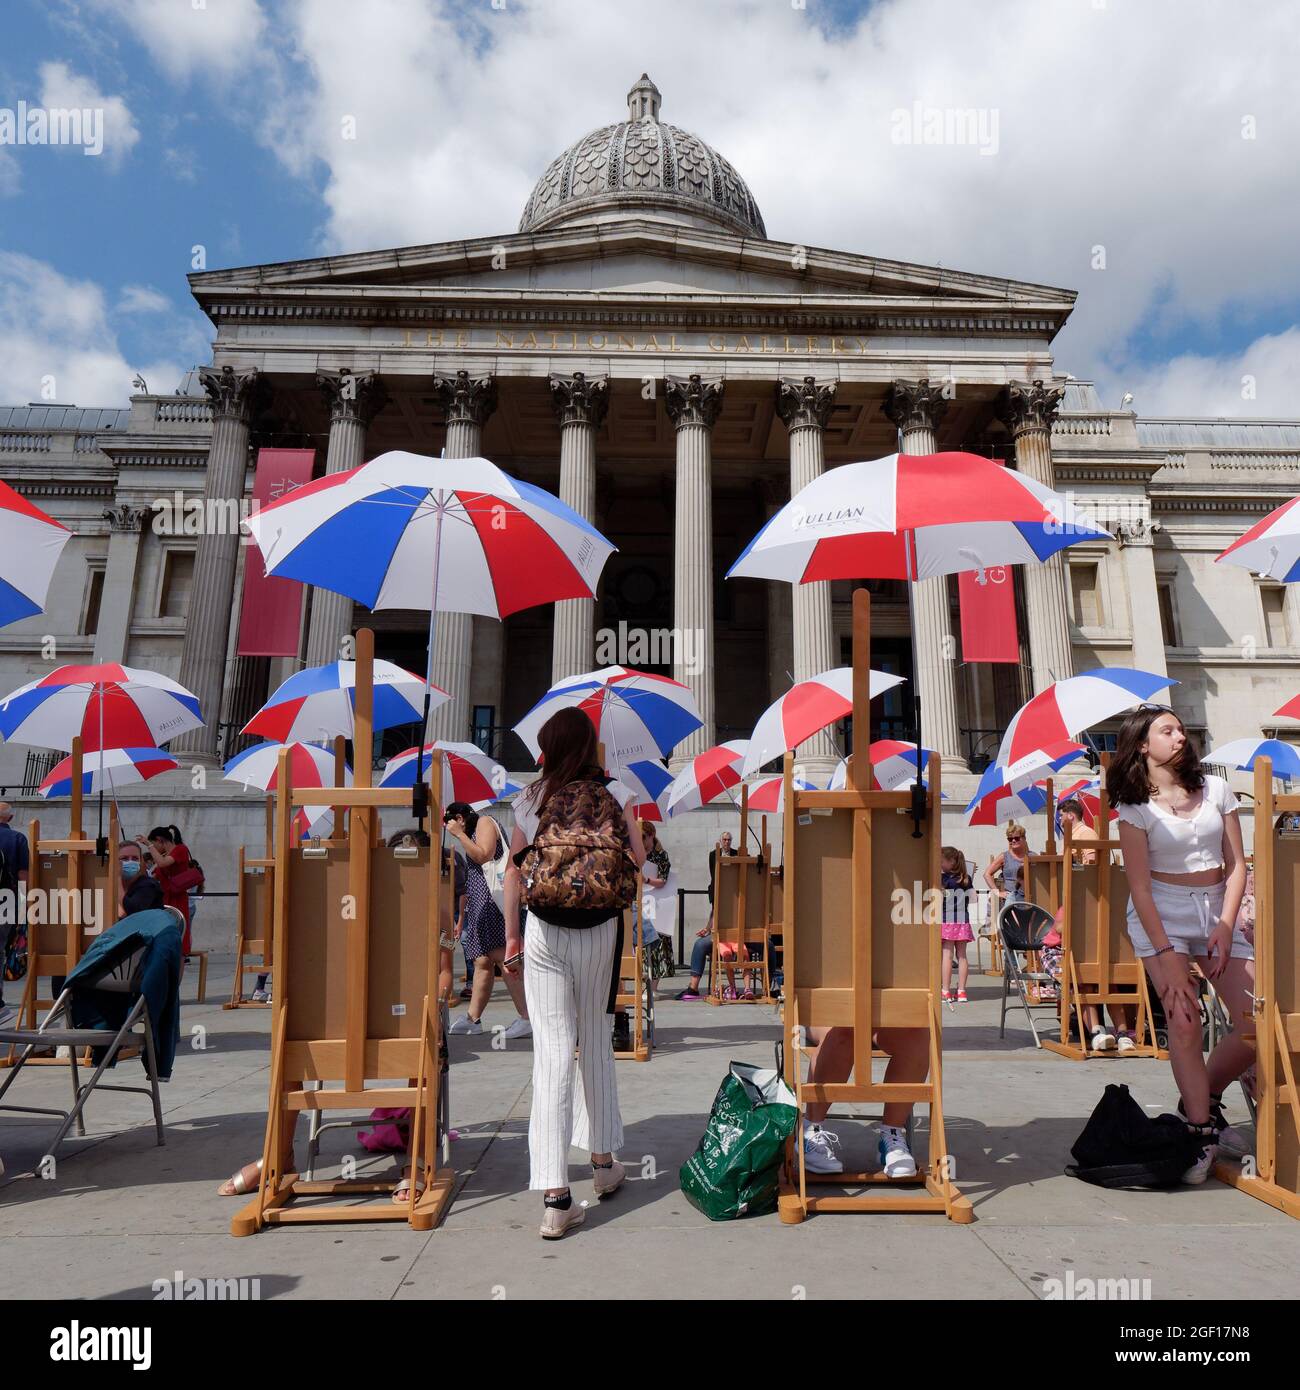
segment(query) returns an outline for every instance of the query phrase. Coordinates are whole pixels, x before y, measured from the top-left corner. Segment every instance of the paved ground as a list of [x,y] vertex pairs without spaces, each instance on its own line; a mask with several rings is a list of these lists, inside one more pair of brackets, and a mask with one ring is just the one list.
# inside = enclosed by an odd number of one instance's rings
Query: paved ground
[[[1047,1278],[1150,1278],[1153,1298],[1268,1298],[1296,1293],[1300,1224],[1221,1184],[1158,1194],[1104,1192],[1063,1175],[1068,1149],[1107,1081],[1121,1075],[1142,1103],[1165,1110],[1176,1100],[1166,1064],[1145,1061],[1073,1063],[1033,1048],[1021,1017],[997,1040],[997,979],[976,978],[973,1003],[946,1018],[946,1090],[949,1143],[978,1220],[962,1228],[933,1216],[821,1216],[788,1228],[773,1215],[713,1226],[682,1199],[676,1172],[697,1141],[718,1082],[732,1058],[770,1064],[777,1023],[770,1008],[661,1004],[658,1052],[649,1064],[618,1064],[630,1182],[614,1199],[591,1207],[584,1228],[557,1245],[538,1238],[540,1198],[524,1191],[531,1052],[528,1041],[495,1052],[489,1038],[452,1038],[451,1096],[457,1192],[446,1223],[429,1235],[390,1225],[279,1228],[237,1241],[226,1233],[237,1200],[217,1197],[219,1180],[260,1151],[267,1083],[268,1011],[222,1012],[231,960],[216,956],[210,976],[208,1005],[186,1004],[182,1023],[192,1031],[164,1093],[167,1145],[154,1147],[147,1097],[107,1096],[92,1100],[89,1138],[68,1143],[51,1179],[24,1175],[39,1161],[50,1126],[42,1119],[0,1113],[0,1149],[7,1172],[0,1180],[0,1298],[39,1291],[97,1298],[150,1298],[157,1279],[258,1277],[261,1297],[668,1297],[759,1296],[1036,1298]],[[66,1094],[66,1069],[47,1066],[21,1075],[9,1098],[34,1103]],[[850,1159],[866,1163],[874,1147],[869,1126],[846,1116],[832,1120]],[[350,1146],[344,1131],[325,1150],[336,1162]],[[486,1021],[509,1021],[509,1004],[498,998]],[[1244,1107],[1234,1087],[1229,1115],[1244,1125]],[[590,1182],[575,1181],[575,1197],[590,1198]]]

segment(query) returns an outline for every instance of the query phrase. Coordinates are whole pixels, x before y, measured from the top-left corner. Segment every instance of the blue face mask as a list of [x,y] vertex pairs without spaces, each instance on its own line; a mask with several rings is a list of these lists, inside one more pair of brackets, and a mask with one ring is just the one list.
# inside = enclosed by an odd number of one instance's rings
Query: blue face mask
[[143,865],[137,860],[124,860],[120,866],[121,874],[123,878],[129,880],[139,875]]

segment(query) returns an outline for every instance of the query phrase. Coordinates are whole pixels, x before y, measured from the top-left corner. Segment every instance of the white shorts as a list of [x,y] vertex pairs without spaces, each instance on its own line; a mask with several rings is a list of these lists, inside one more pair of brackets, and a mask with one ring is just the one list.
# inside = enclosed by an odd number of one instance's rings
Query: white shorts
[[[1152,879],[1151,886],[1154,905],[1170,943],[1177,953],[1193,957],[1208,957],[1209,934],[1222,911],[1227,882],[1197,887],[1175,885]],[[1131,898],[1127,912],[1128,931],[1136,957],[1145,959],[1157,953],[1147,936]],[[1232,958],[1253,959],[1254,951],[1239,927],[1233,934],[1230,953]]]

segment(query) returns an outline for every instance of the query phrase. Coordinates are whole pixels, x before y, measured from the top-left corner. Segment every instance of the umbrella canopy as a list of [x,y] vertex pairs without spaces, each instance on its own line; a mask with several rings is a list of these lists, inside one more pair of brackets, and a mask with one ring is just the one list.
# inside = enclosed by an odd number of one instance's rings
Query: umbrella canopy
[[[1063,789],[1056,796],[1055,830],[1061,834],[1059,811],[1060,803],[1071,799],[1079,801],[1083,808],[1085,822],[1089,825],[1094,824],[1100,811],[1100,799],[1101,783],[1099,778],[1080,780]],[[1108,815],[1108,820],[1115,820],[1118,815],[1117,807],[1111,806]]]
[[1039,782],[1045,772],[1055,772],[1077,760],[1086,751],[1085,746],[1065,739],[1024,755],[1015,762],[1004,767],[995,763],[986,768],[967,809],[971,808],[986,796],[1005,787],[1015,792]]
[[613,765],[610,770],[615,777],[633,790],[636,798],[633,804],[633,813],[637,818],[654,822],[667,820],[669,813],[669,798],[674,778],[662,761],[655,759],[637,759]]
[[1272,760],[1272,770],[1275,777],[1290,779],[1300,775],[1300,747],[1278,740],[1270,739],[1244,738],[1225,743],[1207,753],[1201,761],[1225,766],[1242,771],[1252,770],[1257,760],[1266,757]]
[[[749,776],[770,760],[791,750],[832,723],[852,713],[852,668],[842,667],[832,669],[795,685],[769,707],[759,719],[752,734],[742,767],[743,776]],[[902,683],[904,678],[871,670],[869,674],[869,696],[873,698]]]
[[692,758],[674,779],[668,800],[668,812],[670,816],[706,805],[741,782],[740,767],[748,745],[748,740],[732,740],[715,746]]
[[500,618],[524,608],[571,598],[593,598],[602,568],[615,547],[576,511],[542,489],[513,478],[484,458],[442,459],[394,450],[356,468],[313,481],[259,510],[246,523],[262,553],[268,575],[292,578],[347,595],[373,609],[400,608],[475,613]]
[[1300,496],[1289,500],[1263,518],[1216,557],[1216,562],[1223,561],[1255,571],[1261,576],[1287,583],[1300,581]]
[[967,825],[997,825],[1036,814],[1044,809],[1047,800],[1045,791],[1035,786],[1026,786],[1016,791],[1004,785],[967,806]]
[[919,579],[965,571],[981,572],[993,565],[1041,562],[1066,546],[1111,536],[1074,511],[1065,497],[1033,479],[987,458],[959,451],[925,455],[898,454],[828,469],[794,496],[752,540],[727,575],[804,582],[860,577]]
[[[353,737],[356,693],[356,662],[340,661],[299,671],[284,682],[241,731],[276,742],[322,741],[338,736]],[[373,728],[378,730],[419,721],[422,717],[424,696],[429,688],[424,679],[386,660],[373,662]],[[432,708],[446,702],[451,696],[437,687],[432,687]]]
[[197,698],[178,683],[154,671],[130,668],[112,662],[95,665],[65,665],[0,699],[0,736],[9,741],[70,751],[75,736],[82,738],[83,753],[103,749],[154,747],[203,724]]
[[[781,773],[758,778],[749,783],[748,808],[752,811],[771,814],[780,814],[784,812],[784,777]],[[818,789],[816,783],[800,778],[794,778],[793,783],[795,790],[805,791]]]
[[[119,789],[130,784],[143,782],[178,767],[177,761],[164,750],[157,748],[125,748],[97,751],[83,760],[82,791],[87,795],[111,785],[111,789]],[[72,793],[72,760],[69,756],[57,763],[39,786],[38,794],[45,798],[66,796]]]
[[[276,791],[278,783],[278,760],[282,747],[290,748],[290,777],[294,790],[335,786],[335,756],[333,750],[299,742],[284,744],[268,742],[251,746],[227,762],[224,767],[224,779],[268,792]],[[331,807],[326,803],[295,808],[291,826],[298,836],[327,833],[332,822]],[[344,786],[352,786],[352,770],[344,765]],[[331,819],[327,824],[323,819],[326,812],[331,812]]]
[[573,707],[580,709],[590,718],[611,764],[624,767],[632,759],[666,757],[676,745],[702,725],[691,689],[682,683],[665,676],[613,666],[567,679],[553,686],[513,728],[536,758],[540,752],[537,736],[542,726],[559,709]]
[[[915,743],[882,738],[870,744],[869,755],[877,787],[889,791],[915,781],[918,762]],[[847,787],[848,758],[840,760],[832,776],[828,790],[841,790]],[[921,749],[922,782],[928,785],[927,767],[931,750]]]
[[1275,711],[1275,717],[1279,717],[1300,719],[1300,694],[1285,703]]
[[414,786],[418,762],[425,782],[430,782],[433,759],[440,754],[443,760],[442,791],[444,804],[462,800],[478,811],[521,790],[521,786],[508,778],[505,767],[473,743],[439,740],[422,748],[414,746],[391,757],[385,766],[379,786]]
[[1167,676],[1124,667],[1100,667],[1054,683],[1027,702],[1011,719],[994,762],[1000,767],[1011,767],[1027,755],[1035,754],[1053,744],[1071,740],[1088,727],[1150,699],[1158,692],[1178,683]]
[[64,547],[72,535],[71,531],[15,492],[9,485],[0,481],[0,627],[43,611],[52,574]]

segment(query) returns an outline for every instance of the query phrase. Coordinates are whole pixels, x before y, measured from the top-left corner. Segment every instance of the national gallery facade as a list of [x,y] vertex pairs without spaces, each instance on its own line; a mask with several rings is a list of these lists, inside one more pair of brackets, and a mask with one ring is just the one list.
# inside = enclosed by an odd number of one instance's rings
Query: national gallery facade
[[[60,661],[116,660],[167,672],[198,694],[211,723],[172,745],[183,761],[204,763],[235,751],[238,728],[292,669],[336,658],[343,638],[363,624],[377,630],[377,655],[424,670],[427,613],[365,610],[321,589],[309,592],[296,658],[236,655],[246,545],[234,525],[188,527],[177,501],[246,509],[260,447],[314,448],[317,476],[351,468],[386,450],[491,458],[507,472],[559,494],[616,544],[596,599],[528,609],[502,621],[457,615],[441,620],[434,676],[453,696],[436,714],[438,736],[477,740],[519,771],[531,763],[509,728],[555,680],[612,659],[676,675],[693,687],[706,725],[679,754],[747,734],[764,707],[795,680],[847,661],[851,582],[800,587],[723,576],[765,519],[824,468],[893,453],[960,449],[998,458],[1084,503],[1116,540],[1071,548],[1045,565],[1015,572],[1019,665],[963,662],[955,581],[919,585],[915,650],[904,584],[873,580],[873,665],[920,683],[927,734],[959,796],[1021,702],[1051,680],[1102,663],[1169,672],[1173,705],[1192,729],[1214,741],[1272,730],[1269,713],[1300,690],[1300,594],[1213,562],[1216,553],[1300,484],[1300,420],[1143,419],[1066,374],[1051,347],[1077,298],[1070,290],[773,240],[740,173],[698,136],[662,120],[657,88],[644,76],[628,93],[626,117],[582,137],[541,173],[515,231],[495,237],[195,273],[189,287],[216,330],[211,360],[168,395],[141,391],[124,410],[48,405],[0,407],[0,477],[76,531],[56,572],[48,613],[0,630],[0,685],[7,691],[49,668],[48,636]],[[36,770],[28,750],[0,745],[0,794],[19,795]],[[904,733],[904,700],[878,700],[873,735]],[[830,736],[803,749],[816,769],[839,755]]]

